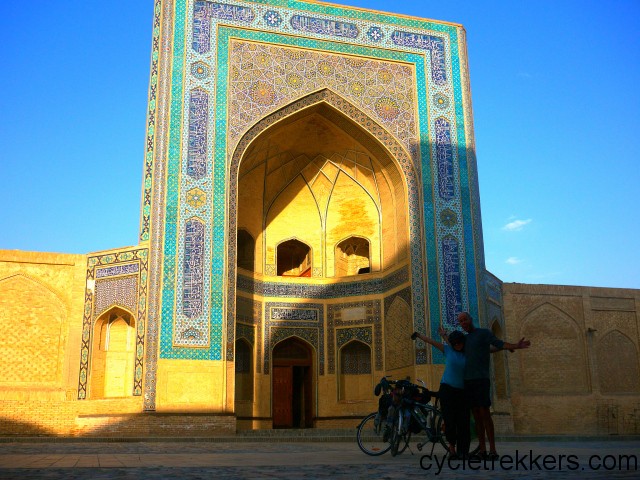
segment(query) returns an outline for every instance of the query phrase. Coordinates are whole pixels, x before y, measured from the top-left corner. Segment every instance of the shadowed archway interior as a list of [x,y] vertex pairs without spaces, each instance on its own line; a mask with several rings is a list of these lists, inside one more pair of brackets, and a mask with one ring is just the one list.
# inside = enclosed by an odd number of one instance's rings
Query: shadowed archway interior
[[[296,269],[292,276],[299,276],[305,271],[305,276],[326,278],[380,272],[408,259],[407,201],[401,173],[389,156],[380,155],[380,148],[371,148],[375,142],[373,138],[363,141],[341,127],[345,123],[342,114],[326,104],[320,103],[285,118],[266,130],[249,146],[241,161],[238,177],[238,203],[237,228],[255,238],[255,271],[266,276],[275,276]],[[294,267],[286,268],[278,259],[285,257],[301,261]],[[301,245],[305,245],[310,251],[302,255]]]

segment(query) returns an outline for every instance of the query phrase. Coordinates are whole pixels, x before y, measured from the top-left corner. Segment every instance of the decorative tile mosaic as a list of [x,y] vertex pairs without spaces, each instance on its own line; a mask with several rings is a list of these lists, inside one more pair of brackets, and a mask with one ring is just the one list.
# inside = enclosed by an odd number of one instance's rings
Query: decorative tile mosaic
[[450,326],[455,326],[457,323],[457,316],[459,312],[463,311],[460,286],[459,256],[458,241],[452,237],[446,237],[442,242],[442,255],[444,263],[444,288],[446,301],[445,305],[446,311],[446,323]]
[[442,37],[433,35],[421,34],[396,30],[391,34],[391,39],[395,45],[400,46],[426,50],[430,51],[431,55],[431,61],[432,77],[435,84],[440,86],[445,85],[447,80],[445,54],[445,43]]
[[95,277],[96,279],[119,275],[136,274],[139,272],[139,263],[132,263],[134,264],[120,265],[104,268],[97,268],[95,272]]
[[394,370],[400,368],[404,368],[413,365],[416,360],[414,352],[418,343],[411,340],[409,334],[412,329],[414,323],[411,313],[411,304],[406,301],[402,295],[396,295],[385,299],[384,341],[385,353],[385,371]]
[[[347,342],[340,343],[345,335],[358,334],[352,338],[357,338],[372,346],[375,357],[375,367],[377,371],[383,370],[383,345],[381,303],[378,299],[366,301],[334,304],[327,305],[327,370],[329,374],[336,374],[337,357],[340,347]],[[364,330],[372,331],[372,340],[367,341],[363,340]]]
[[251,23],[255,16],[251,8],[236,5],[224,4],[199,0],[194,3],[193,18],[193,49],[197,52],[202,54],[210,51],[211,45],[212,19],[221,20],[228,20],[246,23]]
[[453,198],[455,193],[454,189],[453,168],[453,159],[451,142],[450,123],[444,118],[438,118],[435,123],[436,131],[436,156],[439,178],[438,192],[440,197],[445,200],[449,200]]
[[236,338],[239,339],[243,338],[249,342],[252,347],[255,345],[255,327],[252,325],[247,325],[243,323],[238,322],[236,325]]
[[[446,310],[444,253],[438,247],[446,237],[458,240],[461,307],[478,314],[477,273],[484,268],[477,187],[465,62],[459,58],[463,30],[451,25],[329,5],[289,0],[273,0],[268,3],[237,1],[231,4],[186,1],[166,2],[163,19],[171,24],[162,35],[171,35],[173,69],[160,72],[160,81],[170,80],[172,86],[160,94],[172,99],[169,112],[170,128],[162,131],[168,145],[166,157],[154,149],[155,89],[150,91],[148,150],[145,172],[141,239],[149,239],[149,214],[152,208],[150,167],[154,159],[167,159],[166,190],[157,189],[153,196],[154,226],[164,226],[163,235],[153,238],[152,248],[163,252],[163,277],[153,284],[161,308],[162,325],[150,325],[150,331],[159,336],[161,358],[221,359],[223,318],[228,332],[233,330],[235,303],[235,244],[223,232],[235,232],[236,184],[233,179],[241,156],[231,155],[235,138],[239,144],[235,151],[244,151],[243,142],[251,140],[251,131],[231,131],[235,117],[229,114],[235,100],[240,112],[263,112],[261,116],[277,121],[283,109],[273,105],[282,93],[318,81],[318,88],[338,89],[336,65],[342,67],[350,59],[364,60],[380,66],[390,64],[413,73],[391,77],[396,82],[411,78],[411,107],[407,110],[395,94],[382,94],[369,106],[356,106],[357,92],[366,93],[367,82],[337,96],[336,105],[384,145],[399,162],[408,184],[409,200],[413,318],[419,328],[427,311],[433,335]],[[175,312],[181,312],[179,287],[183,273],[185,222],[195,214],[204,221],[205,280],[205,318],[210,325],[209,348],[173,348]],[[250,75],[242,71],[235,89],[232,47],[236,44],[252,42],[265,50],[299,52],[312,58],[314,64],[299,71],[316,73],[313,79],[292,71],[264,69],[256,55]],[[199,180],[180,173],[187,170],[188,144],[190,122],[188,108],[192,91],[199,88],[208,94],[208,120],[214,139],[207,138],[206,176]],[[436,121],[439,117],[449,122],[452,170],[439,170],[436,151]],[[415,127],[403,138],[400,132],[386,132],[411,110]],[[199,187],[209,201],[196,208],[187,202],[187,192]],[[446,184],[452,179],[453,197],[449,199],[433,194],[432,185]],[[182,69],[198,63],[212,66],[209,75]],[[154,27],[154,59],[157,71],[159,37]],[[381,73],[370,80],[381,87],[385,77]],[[291,23],[294,16],[314,19],[310,21]],[[222,298],[226,283],[233,294]],[[165,211],[162,219],[155,213],[158,206]],[[149,405],[153,404],[154,391],[149,390]],[[285,57],[272,66],[282,68]],[[157,0],[156,20],[161,17]],[[165,167],[159,164],[153,175]],[[449,176],[441,183],[440,174]],[[443,210],[454,212],[443,217]],[[152,76],[153,87],[159,80]]]
[[373,118],[398,139],[414,159],[417,152],[415,139],[417,130],[414,108],[416,96],[414,70],[408,65],[369,59],[250,42],[233,41],[231,45],[229,94],[229,150],[232,151],[242,134],[259,120],[305,95],[312,93],[320,88],[329,88],[349,101]]
[[290,24],[293,29],[301,32],[325,35],[337,37],[344,37],[353,39],[359,36],[359,32],[358,27],[352,23],[342,22],[298,15],[291,15]]
[[[155,0],[151,76],[149,91],[149,108],[144,176],[143,207],[140,241],[150,241],[148,282],[149,288],[147,329],[144,367],[145,367],[143,406],[145,411],[155,411],[156,385],[156,374],[159,351],[161,325],[162,275],[165,233],[166,183],[162,180],[151,181],[154,179],[164,179],[168,168],[167,159],[170,141],[169,132],[170,115],[169,114],[171,99],[169,95],[171,80],[172,49],[174,37],[174,3],[170,0]],[[150,220],[153,219],[154,229],[150,229]]]
[[191,92],[189,104],[189,146],[187,158],[187,174],[192,178],[196,180],[202,179],[207,173],[207,165],[206,161],[207,149],[208,113],[209,104],[208,99],[208,94],[200,89],[196,89]]
[[344,298],[344,297],[381,294],[408,282],[409,277],[407,268],[402,268],[386,277],[352,282],[343,282],[323,285],[298,283],[291,283],[263,281],[241,275],[237,275],[237,290],[267,297],[294,298],[325,299]]
[[91,363],[93,330],[97,318],[113,306],[122,306],[134,315],[136,327],[136,351],[132,392],[134,396],[142,396],[143,362],[146,327],[148,264],[148,249],[135,249],[88,257],[87,265],[84,315],[80,357],[80,366],[78,392],[78,400],[87,399],[89,378]]
[[[385,317],[386,319],[389,312],[389,308],[397,297],[403,299],[406,304],[410,306],[412,305],[412,295],[411,288],[405,288],[383,298],[384,300],[384,309]],[[425,364],[429,363],[430,358],[427,351],[424,346],[417,342],[414,343],[416,363],[419,364]],[[418,331],[425,332],[426,323],[423,318],[414,321],[414,328]]]
[[126,276],[96,280],[95,287],[94,316],[97,317],[113,306],[119,306],[123,307],[130,312],[135,312],[138,298],[138,279],[137,275]]
[[208,322],[202,320],[204,308],[204,254],[203,250],[205,226],[199,219],[192,219],[187,222],[184,243],[185,259],[183,263],[182,290],[182,313],[185,318],[178,316],[175,324],[173,344],[177,346],[207,346],[209,339]]
[[358,340],[370,346],[373,346],[373,335],[371,327],[354,327],[352,328],[342,328],[337,330],[336,335],[337,350],[339,351],[344,345],[353,340]]
[[[371,349],[362,344],[356,343],[351,343],[341,350],[339,347],[340,355],[340,373],[353,375],[372,374],[371,361]],[[371,336],[371,328],[363,328],[361,329],[342,329],[338,331],[338,341],[345,340],[345,343],[357,338],[358,340],[365,339]]]
[[[147,127],[143,178],[142,213],[139,240],[142,242],[150,240],[150,231],[152,200],[152,181],[154,174],[154,160],[157,153],[155,150],[155,140],[157,117],[158,89],[158,75],[160,44],[160,29],[163,0],[155,0],[154,5],[153,29],[152,44],[152,55],[150,73],[149,95],[147,117]],[[170,15],[166,15],[165,20],[169,25],[172,19]],[[165,8],[170,5],[171,1],[164,1]],[[160,199],[156,198],[154,202],[161,204]],[[169,34],[170,29],[165,29],[165,35]]]
[[[270,374],[270,365],[273,348],[279,342],[290,337],[298,337],[308,342],[317,352],[318,370],[318,375],[324,375],[324,308],[323,304],[266,302],[265,307],[264,340],[264,374]],[[285,318],[280,318],[286,310],[288,313],[284,314]]]

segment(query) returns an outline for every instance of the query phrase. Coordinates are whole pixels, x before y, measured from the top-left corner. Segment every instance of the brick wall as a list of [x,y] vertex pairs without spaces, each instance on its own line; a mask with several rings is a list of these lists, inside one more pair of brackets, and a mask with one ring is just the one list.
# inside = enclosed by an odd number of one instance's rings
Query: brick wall
[[503,284],[503,292],[506,339],[515,341],[524,336],[532,340],[532,348],[507,355],[515,433],[531,434],[638,434],[640,422],[640,334],[638,308],[640,304],[639,290],[516,284]]

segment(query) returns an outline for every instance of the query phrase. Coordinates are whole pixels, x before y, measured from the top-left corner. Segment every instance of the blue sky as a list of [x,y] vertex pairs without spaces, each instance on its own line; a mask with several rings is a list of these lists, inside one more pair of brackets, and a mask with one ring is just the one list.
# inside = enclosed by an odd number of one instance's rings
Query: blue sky
[[[373,0],[345,0],[337,3],[464,24],[467,34],[487,269],[506,282],[640,288],[640,218],[638,197],[640,186],[640,0],[486,1],[397,2]],[[0,2],[0,164],[0,248],[53,252],[84,253],[137,244],[153,7],[152,0],[57,2]]]

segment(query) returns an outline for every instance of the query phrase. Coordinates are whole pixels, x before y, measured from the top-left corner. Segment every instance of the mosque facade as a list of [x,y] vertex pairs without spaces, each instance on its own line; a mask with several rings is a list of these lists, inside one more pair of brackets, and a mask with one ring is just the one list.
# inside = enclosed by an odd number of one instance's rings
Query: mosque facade
[[[104,435],[194,435],[272,428],[338,428],[351,426],[378,405],[372,389],[381,376],[421,378],[436,391],[443,368],[442,354],[408,338],[413,330],[435,337],[439,326],[452,330],[459,311],[469,311],[479,324],[508,339],[531,338],[534,345],[528,351],[496,354],[493,363],[494,416],[499,432],[526,433],[640,433],[639,294],[636,290],[505,284],[485,270],[465,31],[461,25],[316,2],[293,0],[251,1],[155,0],[139,239],[135,246],[79,255],[0,251],[0,330],[4,331],[0,367],[0,415],[3,434]],[[552,401],[558,410],[542,420],[536,412]],[[583,426],[570,415],[590,419]]]

